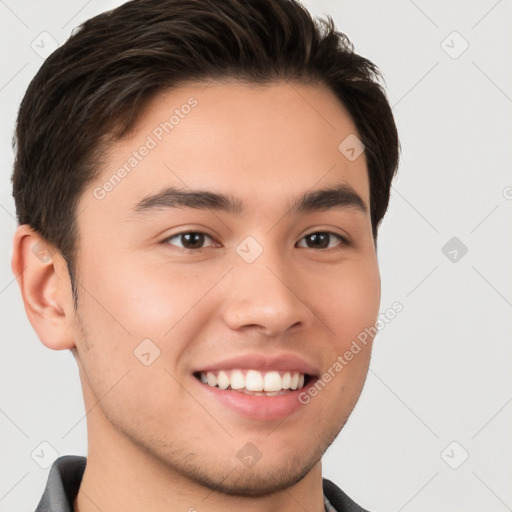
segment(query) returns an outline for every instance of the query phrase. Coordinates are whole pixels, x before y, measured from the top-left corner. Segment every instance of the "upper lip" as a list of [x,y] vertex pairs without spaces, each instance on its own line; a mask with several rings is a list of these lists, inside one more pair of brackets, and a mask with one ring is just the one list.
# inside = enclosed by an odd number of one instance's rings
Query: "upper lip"
[[314,376],[318,375],[317,369],[311,364],[296,355],[287,353],[285,354],[273,355],[253,353],[228,358],[196,368],[193,373],[225,370],[244,369],[252,369],[260,371],[276,371],[280,370],[287,371],[293,371]]

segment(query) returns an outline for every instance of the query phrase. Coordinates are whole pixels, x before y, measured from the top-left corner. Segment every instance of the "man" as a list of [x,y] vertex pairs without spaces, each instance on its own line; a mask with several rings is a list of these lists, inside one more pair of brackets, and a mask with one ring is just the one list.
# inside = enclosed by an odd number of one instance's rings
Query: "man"
[[27,90],[19,112],[13,186],[18,218],[12,262],[30,322],[44,345],[55,350],[71,349],[77,361],[87,411],[88,457],[63,456],[54,463],[38,511],[101,511],[256,510],[358,511],[363,510],[331,482],[322,479],[320,458],[341,430],[357,401],[366,377],[380,301],[380,282],[376,254],[377,229],[388,205],[390,185],[398,164],[398,138],[393,117],[373,64],[354,53],[348,40],[328,21],[314,21],[302,5],[290,0],[193,0],[134,0],[88,21],[45,62]]

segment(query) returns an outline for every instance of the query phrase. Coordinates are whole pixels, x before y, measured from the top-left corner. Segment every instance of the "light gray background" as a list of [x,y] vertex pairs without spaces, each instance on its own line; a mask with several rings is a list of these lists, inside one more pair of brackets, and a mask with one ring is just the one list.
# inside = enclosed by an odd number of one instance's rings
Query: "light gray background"
[[[375,61],[384,73],[404,149],[398,178],[393,187],[390,209],[379,234],[379,256],[383,283],[382,311],[398,300],[405,308],[377,337],[370,371],[362,397],[346,427],[324,458],[324,473],[363,506],[375,511],[512,511],[512,472],[511,303],[512,299],[510,217],[512,206],[511,146],[512,138],[512,60],[511,1],[328,1],[305,1],[314,14],[330,13],[341,31],[349,36],[360,53]],[[119,5],[121,1],[26,1],[0,0],[1,74],[0,78],[1,136],[0,198],[1,403],[0,511],[34,511],[49,474],[30,457],[35,449],[49,465],[58,454],[86,454],[86,421],[77,369],[70,352],[53,352],[40,344],[25,315],[20,293],[10,268],[11,242],[16,225],[9,181],[13,157],[10,145],[17,108],[28,83],[44,60],[39,54],[67,39],[73,27],[95,14]],[[465,255],[456,246],[441,250],[453,236],[469,249]]]

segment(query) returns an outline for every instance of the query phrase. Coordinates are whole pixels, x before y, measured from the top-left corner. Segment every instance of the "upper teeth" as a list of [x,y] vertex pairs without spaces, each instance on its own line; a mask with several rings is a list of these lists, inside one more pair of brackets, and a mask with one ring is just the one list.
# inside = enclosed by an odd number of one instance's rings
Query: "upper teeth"
[[262,372],[255,370],[237,370],[209,372],[200,372],[200,378],[203,383],[222,389],[226,389],[230,387],[235,390],[244,389],[251,391],[278,391],[290,389],[295,390],[304,387],[305,375],[298,372],[282,372],[276,371]]

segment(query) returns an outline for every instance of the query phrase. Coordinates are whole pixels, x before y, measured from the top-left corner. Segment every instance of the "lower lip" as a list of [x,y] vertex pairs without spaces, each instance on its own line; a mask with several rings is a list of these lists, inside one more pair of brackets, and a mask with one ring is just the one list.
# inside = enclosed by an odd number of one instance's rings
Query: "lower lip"
[[307,392],[308,388],[314,384],[312,381],[307,384],[301,390],[290,391],[285,394],[276,396],[264,396],[250,395],[240,392],[229,390],[225,390],[205,384],[193,377],[196,382],[208,393],[224,405],[241,415],[251,419],[269,421],[282,419],[297,411],[305,405],[298,400],[301,393]]

